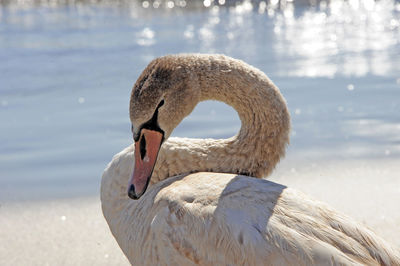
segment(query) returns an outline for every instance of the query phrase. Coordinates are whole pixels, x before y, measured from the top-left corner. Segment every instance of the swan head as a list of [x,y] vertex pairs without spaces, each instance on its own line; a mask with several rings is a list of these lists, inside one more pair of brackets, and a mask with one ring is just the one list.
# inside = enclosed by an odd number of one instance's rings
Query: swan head
[[132,90],[130,101],[130,118],[132,125],[132,131],[135,144],[135,165],[133,174],[128,186],[128,195],[133,199],[137,199],[141,197],[147,189],[157,158],[159,149],[164,141],[169,137],[176,126],[181,122],[183,118],[191,113],[200,98],[196,85],[194,74],[186,66],[184,60],[177,56],[167,56],[153,60],[144,70],[136,82]]

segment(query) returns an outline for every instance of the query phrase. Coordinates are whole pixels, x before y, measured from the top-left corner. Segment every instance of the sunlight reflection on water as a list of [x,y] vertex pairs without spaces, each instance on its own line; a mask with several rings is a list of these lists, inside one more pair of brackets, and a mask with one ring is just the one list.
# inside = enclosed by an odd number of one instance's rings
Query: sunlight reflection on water
[[301,16],[296,18],[282,14],[277,15],[274,31],[278,40],[275,44],[275,50],[282,55],[288,55],[299,58],[295,68],[289,71],[289,75],[314,77],[319,76],[333,77],[336,73],[350,76],[362,76],[369,73],[383,76],[389,72],[395,73],[400,71],[400,65],[397,60],[393,61],[389,59],[394,51],[390,48],[399,47],[400,39],[400,29],[398,23],[399,14],[397,10],[399,4],[392,1],[361,1],[353,0],[348,2],[338,1],[333,1],[328,4],[321,2],[319,10],[307,11]]
[[[108,1],[92,2],[112,9],[115,13],[128,11],[135,24],[142,24],[140,20],[155,16],[169,16],[171,20],[177,17],[185,17],[186,25],[176,25],[176,30],[181,32],[179,37],[189,45],[197,41],[200,52],[219,52],[222,44],[228,52],[242,48],[246,56],[256,57],[266,49],[271,49],[276,56],[292,61],[289,65],[278,66],[277,73],[282,76],[311,77],[332,77],[336,75],[359,76],[370,74],[381,76],[400,72],[399,54],[400,38],[400,2],[393,0],[374,1],[370,0],[362,1],[358,0],[342,1],[338,0],[309,2],[299,1],[219,1],[142,1],[112,2]],[[20,0],[10,2],[0,8],[0,19],[9,24],[17,24],[26,28],[33,27],[39,23],[59,23],[66,18],[64,13],[44,10],[45,18],[39,18],[28,11],[38,5],[34,0]],[[90,2],[58,1],[40,1],[40,7],[52,8],[73,4],[73,8],[81,17],[76,24],[86,25],[91,22],[90,17],[99,17],[99,11]],[[136,34],[136,43],[141,46],[155,46],[157,42],[165,41],[156,37],[158,29],[151,25],[144,25]],[[193,22],[190,16],[198,16],[201,11],[206,20]],[[259,43],[272,39],[272,46],[268,48]],[[41,43],[28,43],[29,46],[42,45]],[[87,19],[79,23],[83,15]]]

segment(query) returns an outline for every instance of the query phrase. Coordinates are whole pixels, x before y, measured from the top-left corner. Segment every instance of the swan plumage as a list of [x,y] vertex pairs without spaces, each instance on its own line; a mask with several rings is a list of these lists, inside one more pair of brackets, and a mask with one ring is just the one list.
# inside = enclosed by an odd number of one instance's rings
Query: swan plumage
[[[152,61],[139,78],[132,92],[130,113],[136,144],[128,147],[115,156],[105,170],[102,178],[101,195],[103,213],[115,238],[132,265],[344,265],[400,265],[399,252],[360,223],[293,189],[265,180],[251,177],[262,177],[270,173],[283,154],[288,141],[290,123],[286,104],[278,89],[262,72],[240,61],[220,55],[177,55],[159,58]],[[209,99],[220,100],[232,105],[238,112],[243,125],[238,135],[226,140],[200,140],[176,138],[169,138],[172,131],[181,120],[192,111],[197,102]],[[144,124],[153,119],[156,112],[158,118],[157,125],[162,132],[164,139],[152,170],[149,189],[140,192],[138,201],[128,198],[127,187],[135,167],[134,162],[138,157],[138,147],[145,149],[147,144],[140,145],[140,131]]]

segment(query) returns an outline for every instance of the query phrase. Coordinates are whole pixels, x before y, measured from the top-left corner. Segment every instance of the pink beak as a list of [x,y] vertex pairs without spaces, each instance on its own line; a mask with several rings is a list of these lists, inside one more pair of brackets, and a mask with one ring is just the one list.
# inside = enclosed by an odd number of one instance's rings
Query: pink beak
[[135,142],[135,164],[133,174],[129,183],[128,188],[128,196],[133,199],[139,199],[145,192],[149,183],[157,158],[159,150],[160,149],[163,137],[163,134],[157,131],[143,128],[141,131],[141,135],[138,141]]

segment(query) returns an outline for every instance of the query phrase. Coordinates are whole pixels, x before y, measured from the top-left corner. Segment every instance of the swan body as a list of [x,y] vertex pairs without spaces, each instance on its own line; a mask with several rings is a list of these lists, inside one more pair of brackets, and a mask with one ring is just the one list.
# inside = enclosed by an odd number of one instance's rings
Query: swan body
[[[159,58],[152,61],[139,78],[132,90],[130,112],[135,143],[114,156],[102,175],[101,198],[103,213],[115,238],[132,265],[400,265],[399,252],[362,225],[347,217],[293,189],[262,179],[254,178],[268,175],[283,155],[289,139],[290,118],[285,101],[276,86],[260,71],[240,61],[221,55],[178,55]],[[207,99],[224,101],[236,109],[242,122],[242,127],[236,136],[224,140],[204,139],[169,138],[172,131],[186,115],[190,113],[198,102]]]

